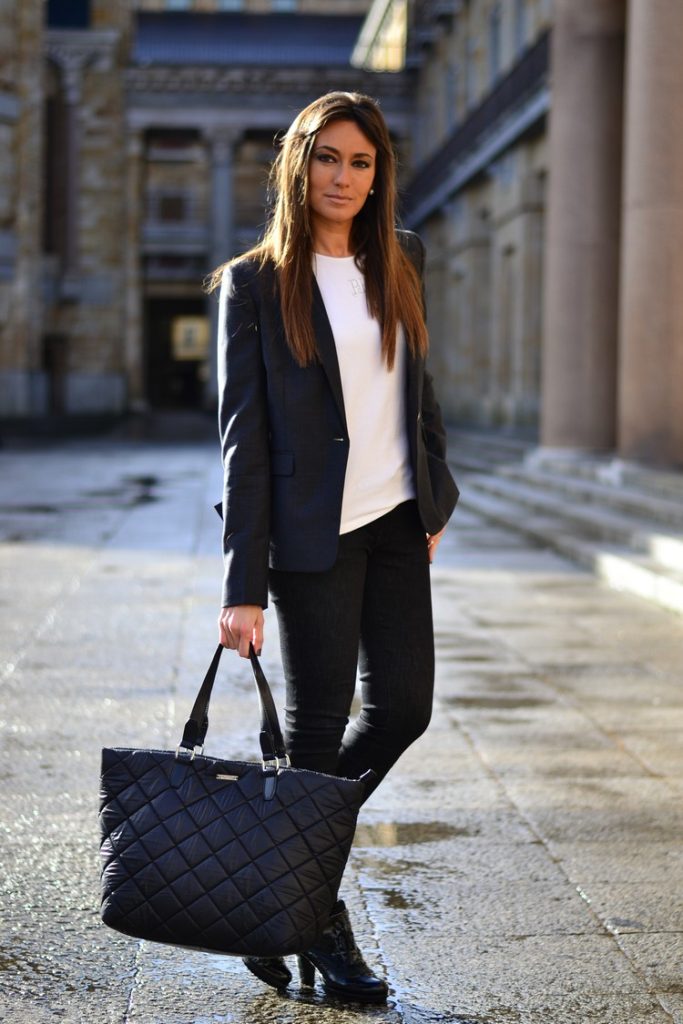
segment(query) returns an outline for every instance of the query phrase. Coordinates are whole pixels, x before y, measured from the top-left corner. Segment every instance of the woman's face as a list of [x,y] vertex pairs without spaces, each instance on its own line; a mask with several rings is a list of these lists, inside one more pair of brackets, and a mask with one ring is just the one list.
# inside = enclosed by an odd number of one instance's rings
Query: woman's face
[[348,222],[349,228],[353,219],[365,203],[374,180],[376,165],[376,148],[354,121],[334,121],[317,134],[309,164],[309,201],[313,225],[342,224]]

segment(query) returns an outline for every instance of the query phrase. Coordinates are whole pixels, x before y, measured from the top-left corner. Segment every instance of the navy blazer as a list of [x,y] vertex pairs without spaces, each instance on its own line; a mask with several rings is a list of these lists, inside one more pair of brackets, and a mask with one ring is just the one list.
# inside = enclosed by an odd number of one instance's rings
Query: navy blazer
[[[349,446],[340,373],[333,334],[313,272],[313,323],[320,361],[300,368],[286,343],[274,267],[246,259],[226,269],[221,290],[219,316],[219,421],[225,472],[222,508],[225,570],[222,607],[246,604],[268,606],[268,568],[298,571],[324,571],[334,564],[337,553],[343,490]],[[445,461],[445,429],[423,358],[406,355],[406,429],[419,513],[426,533],[435,534],[447,523],[459,494]],[[424,263],[424,248],[419,237],[409,232],[399,232],[399,240],[421,275]]]

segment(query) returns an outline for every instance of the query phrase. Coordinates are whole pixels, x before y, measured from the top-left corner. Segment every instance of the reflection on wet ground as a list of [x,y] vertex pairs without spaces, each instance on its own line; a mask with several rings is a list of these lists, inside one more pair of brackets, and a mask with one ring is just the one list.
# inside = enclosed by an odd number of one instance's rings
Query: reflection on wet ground
[[531,708],[550,705],[552,701],[534,697],[476,696],[458,696],[442,698],[445,704],[457,707],[485,709],[514,709]]
[[477,834],[472,829],[459,827],[440,822],[390,823],[372,824],[359,823],[355,834],[354,845],[360,847],[391,847],[436,842],[456,837],[465,837]]
[[390,907],[394,909],[407,910],[411,909],[416,910],[421,910],[425,906],[424,902],[414,895],[406,893],[396,888],[387,888],[380,891],[386,906]]
[[[164,747],[179,734],[190,697],[185,683],[213,645],[220,558],[214,502],[220,491],[220,462],[214,450],[122,447],[73,450],[4,461],[1,529],[41,543],[3,546],[0,631],[6,661],[3,712],[4,773],[0,894],[5,932],[0,942],[0,1021],[9,1024],[345,1024],[669,1024],[680,1008],[680,924],[681,839],[680,664],[671,617],[600,589],[587,577],[534,549],[505,562],[506,538],[477,523],[446,538],[433,576],[437,635],[437,705],[429,732],[409,749],[364,808],[342,889],[363,954],[392,987],[388,1007],[363,1008],[334,1003],[321,989],[302,993],[296,978],[284,998],[263,989],[238,960],[137,942],[104,930],[98,915],[96,796],[99,750],[114,738]],[[256,744],[253,684],[248,673],[235,673],[217,695],[212,740],[217,752],[253,759]],[[266,651],[283,692],[273,616]]]
[[486,652],[476,653],[444,650],[440,655],[440,662],[477,663],[484,663],[496,660],[496,654],[492,652]]
[[106,508],[130,509],[142,505],[159,501],[160,497],[156,490],[161,482],[160,477],[149,475],[123,476],[119,485],[105,488],[96,488],[82,491],[79,499],[69,501],[59,504],[23,503],[0,504],[0,515],[19,516],[50,516],[63,515],[70,512],[94,509],[102,503],[98,499],[105,499]]
[[0,513],[7,513],[21,515],[53,515],[58,514],[64,510],[54,505],[31,504],[23,505],[4,505],[0,506]]

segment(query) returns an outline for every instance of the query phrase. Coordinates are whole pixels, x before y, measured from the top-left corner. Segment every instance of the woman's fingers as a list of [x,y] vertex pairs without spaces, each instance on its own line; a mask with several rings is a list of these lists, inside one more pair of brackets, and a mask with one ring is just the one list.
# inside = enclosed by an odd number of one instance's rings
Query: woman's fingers
[[257,621],[254,627],[252,640],[256,653],[260,655],[263,646],[264,634],[264,624],[263,613],[257,619]]
[[249,647],[251,640],[251,631],[244,630],[240,634],[238,642],[238,649],[240,657],[247,658],[249,657]]
[[225,616],[226,609],[222,609],[218,621],[218,640],[221,645],[229,649],[235,649],[236,645],[228,624],[226,614]]
[[433,562],[434,556],[445,531],[445,527],[435,535],[427,535],[427,542],[428,554],[430,563]]
[[253,643],[255,650],[260,653],[263,643],[263,610],[257,606],[245,606],[230,608],[223,608],[219,617],[219,642],[224,646],[233,650],[237,650],[240,656],[245,658],[249,658],[249,644]]

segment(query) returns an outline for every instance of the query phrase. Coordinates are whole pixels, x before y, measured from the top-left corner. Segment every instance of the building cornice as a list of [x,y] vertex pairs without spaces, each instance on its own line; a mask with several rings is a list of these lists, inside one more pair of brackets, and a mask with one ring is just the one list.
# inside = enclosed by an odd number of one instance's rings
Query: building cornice
[[[281,96],[279,102],[270,102],[266,108],[255,105],[250,108],[239,102],[240,96],[234,97],[235,103],[226,102],[226,97],[212,103],[207,102],[206,97],[164,95],[138,96],[133,102],[129,102],[126,111],[126,126],[131,134],[156,128],[161,129],[193,128],[209,137],[219,130],[241,133],[249,130],[271,132],[280,131],[291,122],[297,98],[291,94]],[[408,137],[411,126],[411,118],[402,108],[394,111],[385,107],[383,112],[391,132],[400,138]],[[314,97],[316,91],[311,91],[305,98]]]
[[67,103],[76,104],[81,100],[82,79],[83,71],[87,68],[93,68],[98,71],[109,72],[115,67],[117,51],[122,35],[116,30],[64,29],[51,28],[45,32],[43,51],[47,59],[52,61],[62,70]]
[[237,67],[156,65],[147,67],[138,66],[125,69],[124,80],[128,93],[134,99],[136,93],[249,93],[256,92],[267,95],[277,95],[283,92],[308,93],[311,89],[322,91],[326,88],[361,89],[378,93],[380,97],[404,98],[410,95],[411,83],[408,76],[395,74],[377,75],[351,68],[323,68],[259,67],[245,66]]
[[102,30],[80,29],[60,29],[50,28],[45,33],[44,53],[62,67],[74,62],[80,62],[81,66],[93,64],[100,70],[111,70],[121,36],[120,32],[114,29]]

